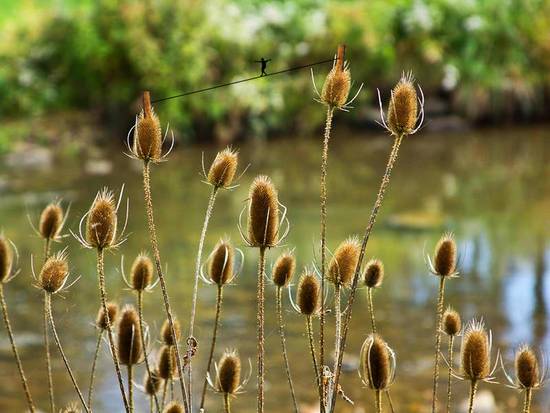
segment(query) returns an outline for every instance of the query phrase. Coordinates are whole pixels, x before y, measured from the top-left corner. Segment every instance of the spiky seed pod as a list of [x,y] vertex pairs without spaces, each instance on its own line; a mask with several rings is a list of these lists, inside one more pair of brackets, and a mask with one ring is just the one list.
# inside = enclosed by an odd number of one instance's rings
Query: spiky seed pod
[[235,176],[238,164],[238,152],[228,147],[222,151],[218,152],[212,164],[208,173],[207,179],[210,184],[217,188],[226,188],[231,185]]
[[157,371],[152,371],[150,376],[146,371],[144,378],[143,384],[143,388],[146,394],[150,396],[154,396],[160,389],[161,385],[161,381]]
[[341,68],[337,64],[328,74],[324,83],[321,94],[321,101],[330,107],[341,108],[346,104],[350,90],[351,84],[351,74],[348,68]]
[[362,346],[360,357],[360,365],[362,376],[366,381],[366,383],[371,389],[378,390],[385,390],[390,386],[393,379],[392,354],[386,342],[379,335],[370,335]]
[[180,403],[176,401],[172,401],[164,408],[163,413],[184,413],[184,408]]
[[461,318],[458,312],[452,309],[453,308],[448,308],[443,315],[443,329],[446,334],[450,336],[455,336],[459,334],[462,328],[461,323]]
[[219,363],[216,387],[219,392],[230,394],[235,394],[237,391],[239,386],[241,373],[241,361],[236,351],[232,351],[228,352],[226,351],[221,358]]
[[305,272],[300,278],[297,289],[297,305],[303,315],[310,316],[316,314],[320,306],[320,283],[315,275]]
[[173,319],[173,325],[175,336],[175,340],[171,330],[169,321],[167,320],[164,321],[161,330],[161,338],[164,345],[171,346],[175,346],[176,342],[179,342],[181,335],[181,329],[179,321],[177,319]]
[[248,236],[251,245],[257,247],[272,247],[276,245],[278,240],[279,218],[279,208],[277,191],[268,176],[261,175],[255,178],[250,188],[249,197]]
[[457,246],[452,234],[446,234],[441,237],[436,246],[433,261],[433,269],[436,275],[445,277],[455,275],[457,256]]
[[177,373],[176,366],[177,362],[175,356],[175,347],[163,345],[160,351],[158,362],[158,371],[159,377],[165,380],[175,377]]
[[417,95],[412,76],[413,75],[403,75],[397,85],[393,88],[388,109],[387,118],[387,125],[394,136],[402,136],[411,134],[415,128],[417,120],[418,106]]
[[483,324],[471,322],[468,326],[464,334],[461,350],[461,364],[462,374],[471,381],[483,380],[489,376],[490,370],[490,357],[489,338]]
[[123,310],[118,325],[118,356],[121,364],[126,365],[131,365],[138,364],[143,359],[143,345],[139,331],[139,318],[134,306],[127,305]]
[[144,110],[142,110],[138,116],[137,121],[135,126],[133,146],[132,150],[135,156],[145,161],[151,161],[156,162],[160,160],[162,155],[162,134],[160,122],[158,117],[154,112],[150,105],[149,95],[147,93],[147,102],[145,102],[145,93],[144,95]]
[[41,214],[39,222],[38,230],[42,238],[52,240],[54,240],[58,238],[62,228],[64,217],[63,209],[61,207],[58,203],[51,203],[45,207]]
[[38,278],[40,288],[49,293],[53,294],[59,291],[65,283],[69,274],[69,268],[66,254],[64,252],[60,252],[47,259],[42,268]]
[[529,346],[525,345],[518,350],[515,357],[515,370],[518,383],[522,388],[528,389],[537,387],[539,384],[539,366],[537,358],[533,350]]
[[295,256],[288,252],[285,252],[279,256],[275,263],[273,267],[272,276],[272,280],[275,285],[279,287],[285,287],[288,285],[294,274],[296,265],[296,261]]
[[328,269],[328,279],[334,284],[338,284],[346,287],[351,285],[358,261],[360,252],[360,245],[357,238],[353,237],[342,242],[337,248],[330,262]]
[[117,227],[117,218],[116,205],[113,193],[105,188],[97,196],[90,210],[87,218],[86,233],[86,239],[89,244],[98,249],[104,249],[110,247],[115,242]]
[[212,281],[213,282],[220,286],[224,285],[231,280],[233,276],[234,260],[234,249],[228,241],[220,240],[215,247],[209,264],[209,276]]
[[[111,325],[115,324],[117,320],[118,312],[119,308],[117,304],[113,302],[108,302],[106,305],[109,318]],[[107,319],[104,311],[102,305],[98,311],[96,319],[96,324],[95,322],[96,327],[102,330],[107,330],[108,326],[107,323]]]
[[73,402],[71,403],[61,410],[61,413],[81,413],[82,411],[75,402]]
[[8,240],[2,235],[0,235],[0,282],[4,283],[9,279],[12,271],[13,261],[13,251],[11,246]]
[[154,271],[153,264],[151,260],[147,255],[143,254],[139,254],[134,261],[131,269],[130,284],[134,290],[138,291],[142,291],[151,285],[153,277]]
[[375,259],[371,259],[367,264],[365,269],[364,276],[364,281],[365,285],[369,288],[375,288],[379,287],[382,283],[384,278],[384,267],[382,261]]

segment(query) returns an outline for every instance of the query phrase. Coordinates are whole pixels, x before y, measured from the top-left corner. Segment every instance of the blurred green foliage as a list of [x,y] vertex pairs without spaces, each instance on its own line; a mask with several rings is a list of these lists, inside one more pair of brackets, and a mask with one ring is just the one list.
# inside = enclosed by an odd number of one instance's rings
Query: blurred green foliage
[[[389,88],[404,70],[412,69],[428,94],[444,96],[454,109],[474,119],[514,114],[532,115],[539,110],[550,85],[550,0],[399,0],[341,1],[301,0],[297,1],[223,0],[132,0],[61,1],[49,2],[7,0],[5,12],[0,19],[0,110],[4,115],[16,117],[70,108],[100,109],[108,122],[129,123],[141,89],[150,89],[156,98],[255,75],[260,68],[253,61],[264,55],[272,59],[268,70],[276,70],[330,58],[339,42],[346,42],[354,81],[367,84],[357,104],[372,103],[374,87]],[[304,70],[287,77],[283,75],[158,104],[158,112],[188,139],[216,136],[229,139],[246,132],[261,135],[274,130],[304,130],[317,127],[324,114],[313,101],[309,74]],[[314,68],[319,88],[329,65]]]

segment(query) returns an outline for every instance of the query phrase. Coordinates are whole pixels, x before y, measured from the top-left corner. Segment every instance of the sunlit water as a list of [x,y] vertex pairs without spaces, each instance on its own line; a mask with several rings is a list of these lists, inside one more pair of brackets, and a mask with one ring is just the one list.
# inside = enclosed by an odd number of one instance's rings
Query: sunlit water
[[[424,258],[444,231],[454,231],[460,246],[460,277],[447,283],[447,302],[461,312],[464,320],[482,316],[494,335],[495,349],[500,348],[510,369],[513,349],[525,341],[550,352],[550,294],[549,249],[550,195],[550,131],[539,129],[515,129],[440,136],[430,135],[406,138],[366,255],[384,260],[387,278],[374,297],[380,331],[397,353],[398,371],[392,394],[398,412],[426,412],[430,403],[437,278],[428,275]],[[140,164],[121,155],[122,149],[114,143],[79,159],[58,157],[50,169],[20,170],[3,165],[0,174],[5,185],[0,198],[1,228],[19,247],[21,274],[6,287],[7,300],[33,394],[42,409],[47,410],[47,387],[41,335],[41,293],[31,286],[30,255],[39,263],[43,244],[32,233],[25,213],[35,219],[47,201],[59,197],[72,204],[68,227],[74,230],[97,190],[106,185],[118,190],[123,182],[130,200],[129,240],[106,258],[109,298],[132,304],[136,298],[125,289],[118,269],[122,253],[128,265],[138,252],[149,249],[141,185]],[[238,348],[243,359],[255,360],[255,293],[257,252],[242,246],[236,223],[252,178],[259,173],[271,175],[280,192],[280,200],[288,207],[291,231],[286,245],[295,248],[300,267],[312,263],[319,240],[319,181],[320,141],[315,139],[286,139],[273,142],[250,142],[240,148],[241,165],[252,163],[236,190],[219,194],[206,242],[206,254],[220,237],[226,235],[245,250],[245,268],[236,285],[226,288],[217,357],[224,348]],[[187,320],[190,308],[194,257],[209,190],[199,177],[202,150],[208,163],[217,148],[179,147],[166,163],[153,167],[153,192],[160,243],[172,304],[180,319]],[[364,230],[391,144],[389,137],[339,133],[331,143],[328,185],[328,246],[332,249],[343,239]],[[69,246],[72,273],[82,279],[53,303],[59,331],[82,388],[86,391],[96,334],[92,324],[98,305],[94,251],[81,249],[71,236],[62,241]],[[359,381],[355,365],[362,342],[370,331],[364,290],[360,290],[354,310],[343,389],[355,402],[355,410],[339,400],[340,412],[372,412],[373,396]],[[314,405],[316,396],[303,319],[291,310],[285,295],[287,343],[298,396],[305,412]],[[267,376],[266,411],[290,412],[290,399],[283,369],[273,307],[274,289],[268,285],[266,331]],[[0,411],[19,412],[25,407],[7,338],[2,328],[0,338]],[[195,365],[195,393],[202,383],[214,312],[215,288],[201,284],[197,330],[200,346]],[[122,407],[107,347],[103,346],[97,379],[96,411],[120,412]],[[64,368],[54,349],[54,369],[57,406],[77,399]],[[158,348],[157,336],[163,313],[159,288],[145,298],[145,314],[154,337],[153,348]],[[519,411],[520,394],[503,386],[481,384],[480,388],[492,391],[502,412]],[[255,412],[255,373],[244,392],[233,403],[235,411]],[[112,172],[103,176],[87,174],[85,164],[103,158],[113,162]],[[536,412],[549,412],[550,390],[535,393]],[[221,411],[221,396],[210,392],[207,399],[208,411]],[[467,383],[455,382],[456,407],[466,395]],[[138,390],[136,398],[141,411],[148,411],[148,405]],[[444,399],[446,370],[443,366],[440,399]],[[280,251],[268,251],[268,269]],[[329,340],[327,353],[331,353],[334,344]],[[501,371],[496,372],[500,382],[505,380]],[[327,319],[333,332],[333,316]],[[141,382],[143,366],[137,375]]]

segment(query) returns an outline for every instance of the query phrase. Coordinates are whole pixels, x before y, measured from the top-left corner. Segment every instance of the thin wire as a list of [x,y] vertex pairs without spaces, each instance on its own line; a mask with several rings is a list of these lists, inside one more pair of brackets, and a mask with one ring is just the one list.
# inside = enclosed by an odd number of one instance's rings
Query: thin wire
[[226,83],[212,86],[188,92],[183,93],[176,95],[154,100],[150,103],[157,103],[172,99],[173,99],[190,95],[204,92],[219,88],[225,87],[236,84],[267,77],[289,72],[330,62],[333,62],[338,59],[336,58],[309,64],[293,67],[271,73],[256,76],[248,78]]

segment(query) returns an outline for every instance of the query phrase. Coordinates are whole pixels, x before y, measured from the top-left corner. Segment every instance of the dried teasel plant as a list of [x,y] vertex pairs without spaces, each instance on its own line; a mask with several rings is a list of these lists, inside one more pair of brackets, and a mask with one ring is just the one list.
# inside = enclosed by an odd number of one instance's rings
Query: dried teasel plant
[[443,320],[442,324],[444,333],[448,336],[449,340],[448,351],[448,363],[449,365],[447,383],[447,404],[446,409],[447,413],[450,413],[451,409],[452,395],[452,375],[454,356],[453,354],[454,350],[454,339],[461,334],[462,326],[461,318],[458,312],[453,309],[449,306],[445,311],[443,315]]
[[378,259],[371,259],[366,264],[363,276],[363,282],[367,289],[367,300],[369,313],[371,317],[371,325],[372,333],[376,335],[376,322],[375,313],[372,294],[373,290],[380,287],[383,281],[384,277],[384,266],[382,262]]
[[[145,394],[149,400],[149,413],[153,413],[154,409],[154,399],[157,394],[160,390],[161,385],[162,381],[158,374],[158,370],[155,370],[150,373],[146,371],[143,380],[143,384],[140,386],[135,385],[139,390]],[[160,407],[159,409],[156,411],[160,411]]]
[[[173,381],[178,375],[177,367],[176,362],[175,346],[169,345],[163,345],[160,350],[158,357],[157,364],[157,369],[159,377],[163,380],[163,392],[162,397],[161,406],[164,406],[166,401],[167,393],[169,387],[172,388]],[[172,389],[171,393],[173,393]]]

